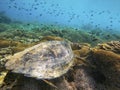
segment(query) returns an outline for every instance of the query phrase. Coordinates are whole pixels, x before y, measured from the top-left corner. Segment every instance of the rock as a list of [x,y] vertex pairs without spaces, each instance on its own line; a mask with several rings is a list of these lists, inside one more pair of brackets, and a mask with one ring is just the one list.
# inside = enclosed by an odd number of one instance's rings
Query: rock
[[96,90],[96,85],[95,81],[91,75],[90,74],[90,68],[88,67],[83,66],[79,67],[79,69],[76,69],[76,72],[74,76],[75,85],[77,89],[78,90]]
[[59,37],[53,36],[44,36],[46,37],[42,37],[41,40],[42,42],[45,41],[57,40],[58,41],[63,41],[64,39]]
[[0,74],[0,88],[4,83],[4,79],[7,74],[7,71],[1,71]]
[[98,44],[97,48],[98,47],[100,49],[107,50],[108,51],[112,51],[118,54],[120,54],[120,41],[110,41],[112,42],[108,42],[103,44]]
[[103,79],[105,80],[104,83],[105,84],[106,82],[106,86],[109,87],[108,90],[111,90],[112,87],[112,90],[119,90],[120,88],[120,55],[110,51],[100,49],[96,49],[96,48],[92,50],[92,57],[91,57],[93,62],[96,67],[96,68],[100,73],[104,75],[105,78]]

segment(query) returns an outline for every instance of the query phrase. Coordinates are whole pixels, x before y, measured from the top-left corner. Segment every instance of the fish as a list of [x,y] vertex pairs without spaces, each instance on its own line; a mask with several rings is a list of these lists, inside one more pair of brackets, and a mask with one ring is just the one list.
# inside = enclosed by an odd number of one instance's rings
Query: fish
[[99,39],[96,38],[92,39],[92,41],[99,41],[97,40]]
[[37,10],[36,6],[34,9]]
[[29,15],[32,15],[32,13],[29,13]]
[[17,6],[12,6],[15,8],[17,8]]
[[34,0],[34,2],[37,2],[39,0]]
[[11,6],[8,6],[8,8],[11,8]]
[[39,14],[39,16],[42,16],[42,14]]
[[12,2],[16,0],[10,0]]

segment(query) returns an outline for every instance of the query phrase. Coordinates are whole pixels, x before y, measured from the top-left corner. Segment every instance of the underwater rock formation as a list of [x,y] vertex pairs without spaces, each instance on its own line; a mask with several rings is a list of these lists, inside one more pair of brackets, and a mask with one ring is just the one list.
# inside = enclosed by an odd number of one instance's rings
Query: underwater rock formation
[[116,52],[114,53],[120,54],[120,41],[110,41],[112,42],[108,42],[103,44],[99,44],[97,47],[104,50],[111,51]]
[[[5,50],[9,50],[8,49],[10,50],[10,48],[12,53],[12,50],[14,54],[15,53],[23,50],[28,47],[35,45],[35,43],[27,44],[15,41],[3,39],[0,39],[0,53],[1,51],[0,55],[10,53]],[[8,53],[1,53],[3,52],[7,52]],[[4,51],[3,51],[3,50],[4,50]]]
[[0,39],[0,71],[4,69],[3,66],[4,68],[5,60],[3,59],[1,59],[9,55],[14,55],[14,54],[23,50],[28,47],[35,45],[35,43],[27,44],[22,43],[20,42],[9,40],[4,39]]
[[102,84],[107,85],[105,86],[109,89],[106,90],[119,90],[120,88],[120,55],[113,52],[111,51],[113,50],[109,51],[100,49],[96,49],[96,48],[92,50],[92,63],[96,66],[96,70],[102,74],[103,76],[104,77],[100,79],[104,79],[103,80]]
[[[79,90],[119,90],[120,88],[120,55],[119,50],[120,52],[120,46],[119,48],[120,42],[118,41],[111,41],[111,42],[100,44],[97,46],[93,48],[88,44],[86,43],[77,43],[69,42],[71,43],[71,47],[75,56],[75,58],[74,59],[76,64],[70,69],[67,73],[60,77],[55,79],[49,80],[47,80],[53,84],[51,85],[50,85],[42,80],[37,80],[33,78],[27,77],[10,72],[8,73],[5,71],[0,71],[2,72],[0,73],[5,72],[3,76],[1,76],[1,85],[0,90],[7,90],[5,89],[14,90],[27,90],[31,89],[38,90]],[[13,41],[12,43],[8,42],[10,40],[1,40],[2,43],[0,43],[1,49],[1,50],[9,47],[10,44],[16,52],[15,53],[23,50],[28,47],[30,47],[38,43],[46,41],[49,41],[56,40],[60,41],[65,40],[59,37],[49,36],[45,36],[47,37],[42,37],[38,42],[31,44],[26,44],[19,42]],[[5,55],[8,53],[4,53]],[[2,82],[4,82],[3,84],[2,86]],[[54,86],[55,84],[55,88]]]
[[42,37],[40,40],[41,42],[46,41],[53,41],[51,40],[63,41],[64,39],[59,37],[53,36],[44,36],[46,37]]
[[[91,70],[90,71],[90,67],[82,66],[80,67],[75,70],[75,75],[74,79],[75,85],[77,89],[78,90],[96,90],[97,89],[96,86],[95,80],[93,78],[90,74]],[[73,88],[73,90],[74,90],[74,89]]]
[[90,44],[84,43],[71,43],[72,51],[73,49],[74,54],[79,56],[82,57],[86,57],[90,51]]
[[0,48],[5,48],[11,46],[16,46],[18,44],[15,42],[13,42],[9,40],[1,39],[0,40]]

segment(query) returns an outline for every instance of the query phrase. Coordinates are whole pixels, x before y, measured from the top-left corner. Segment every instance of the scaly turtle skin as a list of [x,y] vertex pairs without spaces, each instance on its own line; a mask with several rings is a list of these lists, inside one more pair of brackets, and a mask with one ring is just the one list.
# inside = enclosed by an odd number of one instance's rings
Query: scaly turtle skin
[[69,43],[64,41],[46,41],[48,42],[43,42],[34,46],[24,50],[24,51],[17,53],[12,56],[7,57],[8,60],[6,64],[5,65],[6,69],[16,73],[21,73],[25,75],[25,76],[32,77],[39,79],[51,79],[59,77],[67,72],[73,64],[74,60],[73,59],[73,53],[71,47]]

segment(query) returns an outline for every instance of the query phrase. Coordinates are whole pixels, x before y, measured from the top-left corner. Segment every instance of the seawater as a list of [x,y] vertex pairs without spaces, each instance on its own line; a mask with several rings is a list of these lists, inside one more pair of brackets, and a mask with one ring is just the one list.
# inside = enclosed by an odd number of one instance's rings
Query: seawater
[[[0,22],[1,26],[0,30],[1,34],[6,30],[10,29],[14,31],[16,28],[22,31],[23,29],[24,31],[22,32],[29,30],[38,31],[36,32],[41,34],[38,36],[45,36],[49,35],[56,36],[69,39],[69,40],[74,42],[78,42],[99,43],[112,40],[119,40],[120,38],[119,34],[120,32],[120,11],[119,13],[120,7],[119,8],[120,1],[118,0],[0,0]],[[5,26],[5,24],[9,26],[11,27],[9,27]],[[15,36],[17,37],[17,33]]]

